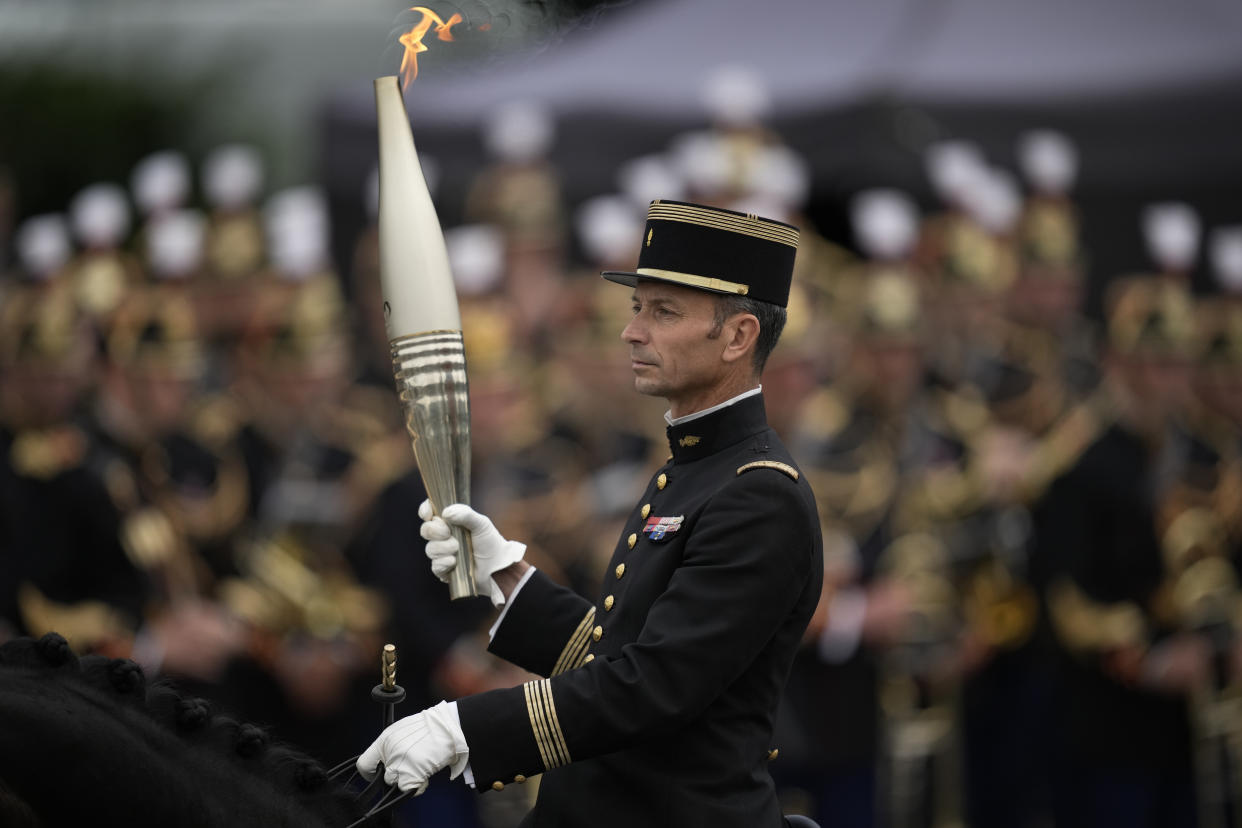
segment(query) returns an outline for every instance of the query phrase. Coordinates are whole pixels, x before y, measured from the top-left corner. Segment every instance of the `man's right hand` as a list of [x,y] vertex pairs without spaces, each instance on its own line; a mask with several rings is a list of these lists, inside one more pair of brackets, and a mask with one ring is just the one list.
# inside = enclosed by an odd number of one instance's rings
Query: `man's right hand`
[[1140,665],[1139,681],[1149,689],[1170,695],[1188,695],[1209,685],[1212,675],[1212,647],[1205,637],[1191,633],[1178,633],[1159,642],[1146,653]]
[[890,646],[905,634],[910,623],[910,615],[913,603],[910,587],[904,582],[893,579],[882,578],[874,581],[866,590],[866,602],[862,622],[861,634],[863,639],[874,646]]
[[525,551],[525,544],[507,540],[497,531],[490,519],[462,503],[446,506],[439,516],[434,515],[430,501],[425,499],[419,508],[419,516],[424,521],[420,529],[421,536],[427,541],[426,553],[431,562],[432,571],[440,580],[447,583],[455,566],[459,544],[450,531],[450,524],[470,531],[475,561],[477,584],[486,590],[495,606],[504,605],[507,596],[492,576],[522,561]]

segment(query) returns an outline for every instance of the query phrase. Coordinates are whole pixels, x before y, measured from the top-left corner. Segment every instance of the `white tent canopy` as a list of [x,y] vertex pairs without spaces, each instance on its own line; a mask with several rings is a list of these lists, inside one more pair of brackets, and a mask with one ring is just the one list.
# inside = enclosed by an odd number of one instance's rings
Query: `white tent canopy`
[[[637,0],[605,10],[591,23],[536,54],[463,63],[446,56],[452,44],[432,43],[406,96],[420,152],[435,157],[443,174],[444,216],[457,218],[460,194],[481,163],[480,127],[507,101],[527,100],[545,104],[557,119],[555,159],[572,202],[615,188],[617,168],[632,157],[664,149],[678,132],[705,126],[704,83],[724,65],[744,65],[761,76],[772,96],[771,125],[811,163],[813,218],[826,233],[848,233],[841,205],[863,187],[897,186],[931,203],[922,163],[923,148],[935,138],[960,137],[977,141],[992,162],[1013,168],[1015,139],[1027,129],[1050,127],[1067,132],[1079,146],[1083,170],[1075,192],[1093,238],[1093,266],[1105,275],[1144,265],[1136,215],[1149,200],[1184,199],[1202,207],[1206,223],[1242,221],[1242,155],[1236,151],[1242,123],[1242,3],[1230,0]],[[374,107],[369,83],[341,91],[327,112],[327,146],[344,208],[374,158]]]
[[[706,75],[723,65],[740,64],[753,68],[769,85],[778,114],[820,110],[880,95],[911,101],[1017,105],[1050,104],[1242,82],[1242,4],[1229,0],[873,0],[664,0],[623,5],[606,11],[590,26],[537,55],[470,70],[447,60],[438,68],[436,50],[452,48],[436,42],[422,57],[423,73],[406,96],[417,120],[426,123],[470,123],[515,97],[543,102],[558,112],[599,110],[655,118],[678,118],[701,111],[701,94]],[[360,116],[369,104],[362,98],[349,95]]]

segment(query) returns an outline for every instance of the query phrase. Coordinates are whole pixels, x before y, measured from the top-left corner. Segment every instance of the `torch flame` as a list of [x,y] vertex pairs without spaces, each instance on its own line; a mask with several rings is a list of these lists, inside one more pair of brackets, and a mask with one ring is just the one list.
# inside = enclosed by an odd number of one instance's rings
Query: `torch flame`
[[422,19],[406,33],[400,36],[399,41],[405,48],[400,68],[403,92],[418,74],[417,55],[429,48],[421,41],[434,23],[437,39],[450,43],[453,39],[450,27],[463,21],[460,13],[454,13],[447,22],[442,19],[432,10],[421,6],[415,6],[408,10],[422,13]]

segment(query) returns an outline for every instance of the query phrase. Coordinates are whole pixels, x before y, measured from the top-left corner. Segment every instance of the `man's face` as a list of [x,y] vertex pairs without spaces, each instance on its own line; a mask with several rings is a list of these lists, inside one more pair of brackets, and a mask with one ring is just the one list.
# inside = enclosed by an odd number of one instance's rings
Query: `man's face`
[[677,412],[677,401],[692,401],[719,385],[727,364],[722,360],[725,336],[710,336],[715,328],[715,297],[710,293],[659,282],[639,281],[633,295],[633,317],[620,336],[630,346],[631,366],[635,379],[635,388],[639,393],[667,398]]
[[170,370],[156,367],[149,367],[144,370],[135,370],[129,378],[137,412],[153,431],[164,432],[182,424],[186,410],[196,390],[195,377],[187,377]]
[[1196,373],[1194,385],[1196,396],[1204,401],[1208,406],[1236,423],[1242,423],[1242,374],[1232,365],[1222,366],[1201,366]]
[[916,344],[900,341],[876,339],[857,342],[855,350],[857,367],[862,381],[867,383],[872,397],[890,412],[898,412],[908,406],[921,384],[924,373],[922,352]]
[[1189,395],[1189,363],[1184,357],[1173,355],[1147,354],[1140,353],[1119,357],[1118,361],[1123,380],[1129,388],[1132,398],[1132,405],[1138,410],[1131,412],[1154,428],[1181,411]]

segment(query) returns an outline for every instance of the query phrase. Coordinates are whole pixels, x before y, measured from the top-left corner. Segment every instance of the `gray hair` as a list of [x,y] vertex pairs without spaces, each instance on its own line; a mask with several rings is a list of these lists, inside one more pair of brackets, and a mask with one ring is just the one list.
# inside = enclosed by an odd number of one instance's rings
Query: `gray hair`
[[750,314],[756,317],[759,323],[759,332],[753,356],[753,367],[756,374],[761,374],[768,358],[775,346],[786,323],[787,313],[785,308],[771,303],[733,294],[721,294],[716,297],[714,321],[714,326],[708,338],[714,338],[720,335],[724,324],[729,318],[739,314]]

